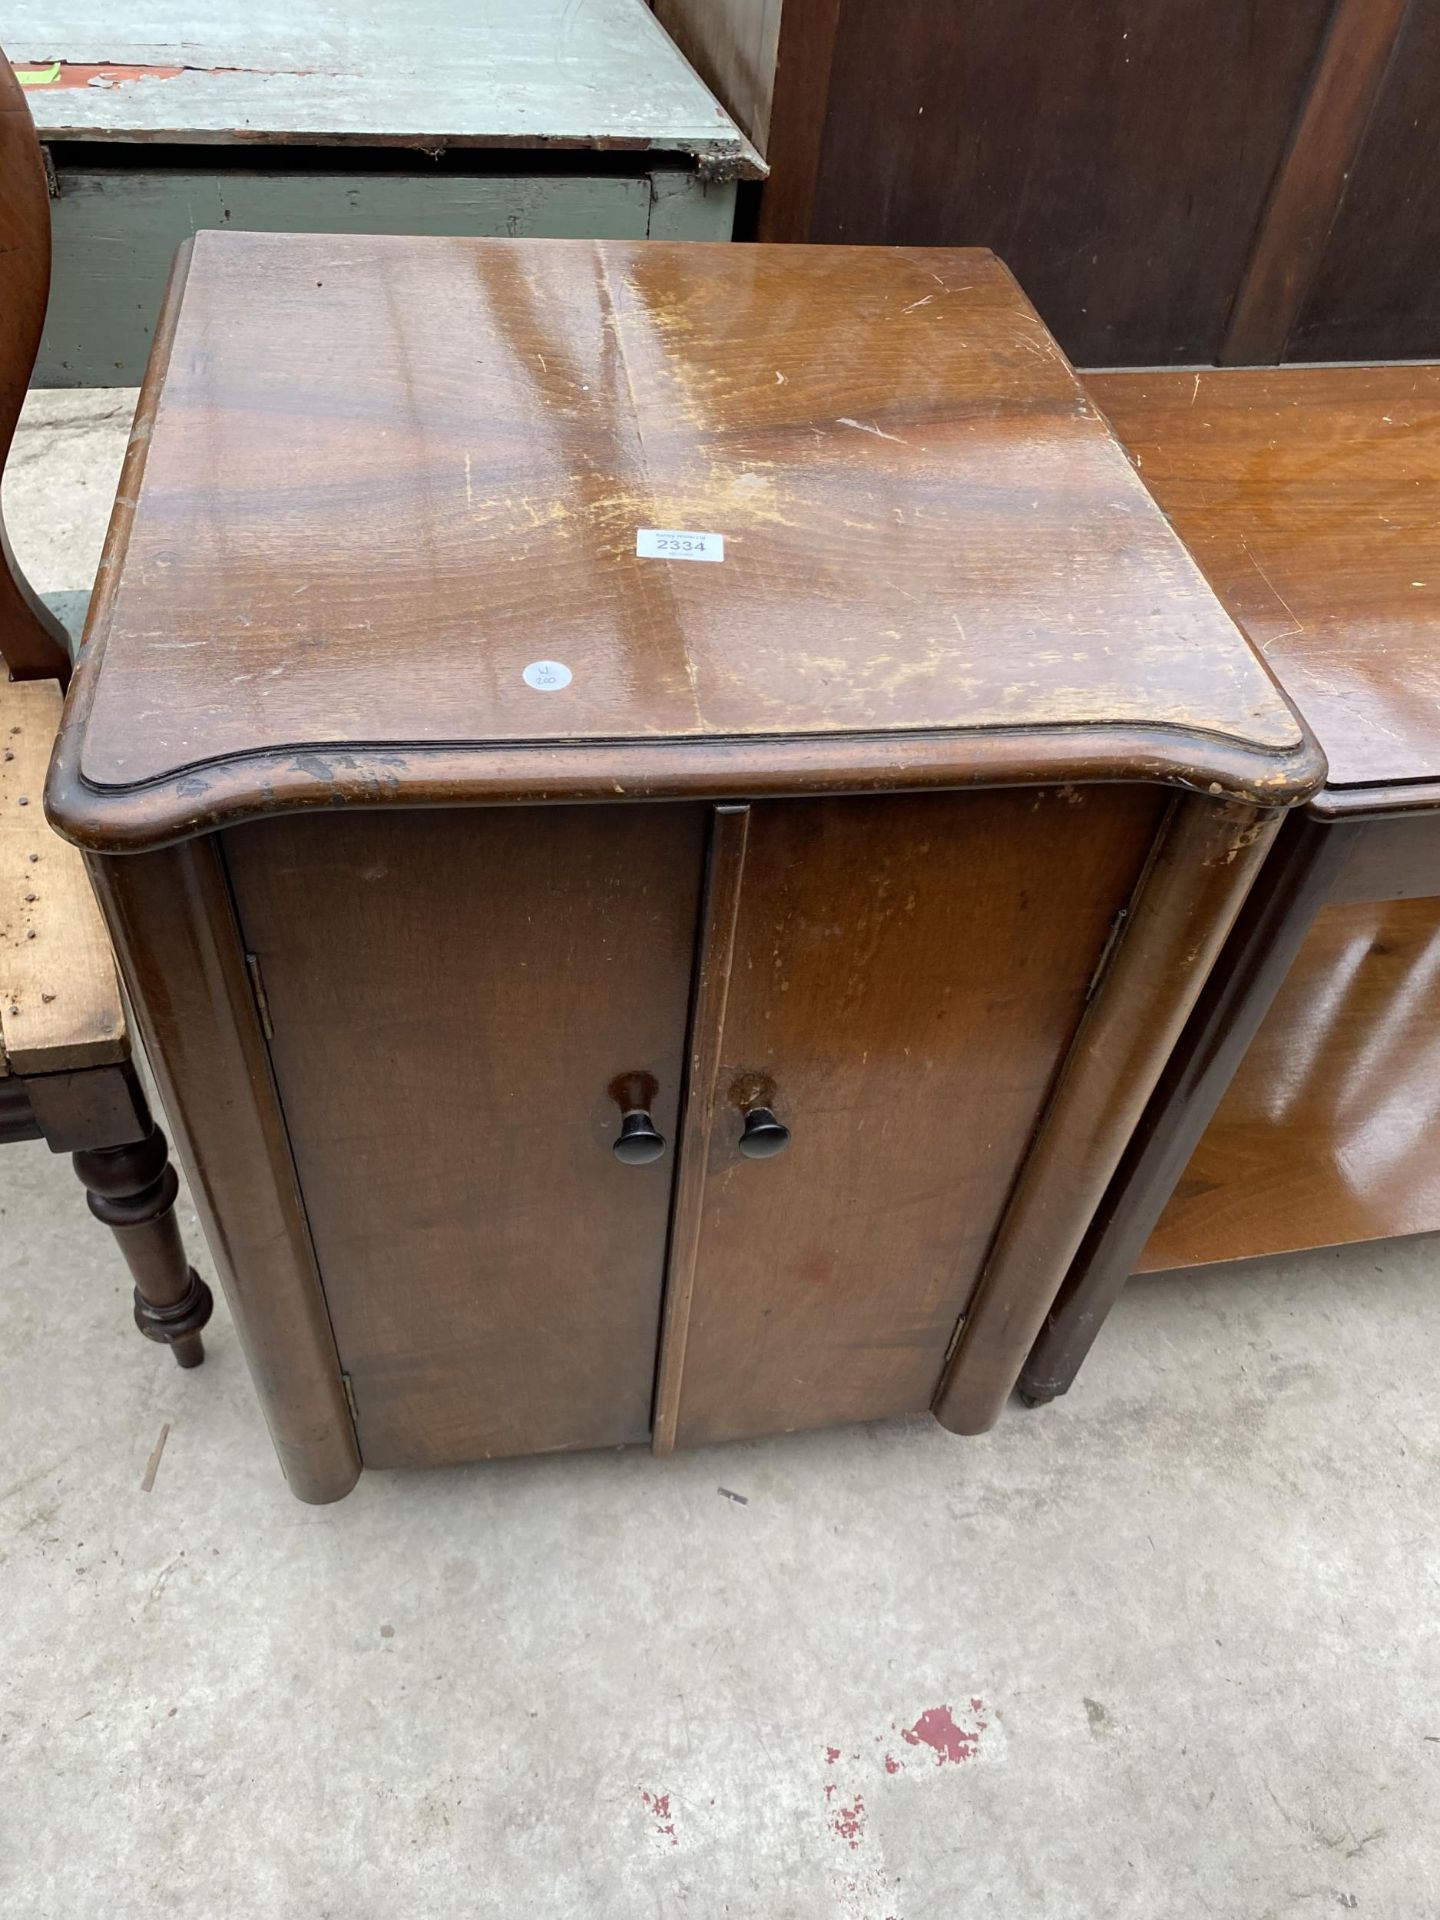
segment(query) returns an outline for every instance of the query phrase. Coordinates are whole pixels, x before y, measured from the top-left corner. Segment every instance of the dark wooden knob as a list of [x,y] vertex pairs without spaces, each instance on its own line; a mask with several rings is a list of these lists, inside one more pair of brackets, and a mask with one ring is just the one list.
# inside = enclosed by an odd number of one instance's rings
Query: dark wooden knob
[[764,1106],[754,1106],[745,1113],[742,1133],[738,1144],[741,1154],[752,1159],[762,1159],[772,1157],[784,1151],[791,1139],[790,1129],[778,1120],[772,1109]]
[[658,1160],[665,1151],[666,1141],[654,1125],[648,1109],[630,1109],[622,1115],[620,1134],[613,1143],[612,1151],[617,1159],[628,1165],[642,1165]]

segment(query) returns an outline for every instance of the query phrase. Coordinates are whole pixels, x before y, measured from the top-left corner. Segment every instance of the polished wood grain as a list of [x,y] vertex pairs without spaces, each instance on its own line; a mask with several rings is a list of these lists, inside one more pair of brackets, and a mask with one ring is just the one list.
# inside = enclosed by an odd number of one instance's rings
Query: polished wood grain
[[1007,260],[1072,359],[1085,366],[1215,360],[1265,201],[1306,94],[1332,9],[1330,0],[1291,0],[1284,6],[1256,7],[1247,0],[1086,0],[1025,0],[943,7],[928,0],[786,0],[761,209],[761,237],[794,241],[989,246]]
[[352,1487],[360,1471],[359,1453],[252,987],[217,846],[212,836],[149,855],[91,863],[92,877],[107,918],[152,1070],[283,1470],[294,1495],[307,1502],[335,1500]]
[[[788,803],[753,809],[712,1114],[677,1434],[681,1445],[924,1410],[929,1404],[1014,1179],[1080,1017],[1109,928],[1132,894],[1167,801],[1158,788],[1129,787]],[[780,1157],[750,1161],[738,1149],[746,1107],[770,1106],[793,1138]]]
[[1440,1229],[1440,899],[1324,906],[1136,1265],[1145,1272]]
[[1233,614],[1304,714],[1329,759],[1328,795],[1346,787],[1418,781],[1440,777],[1440,523],[1433,506],[1440,475],[1440,366],[1414,366],[1096,375],[1086,385],[1121,434],[1143,477]]
[[[1105,1320],[1113,1307],[1255,1037],[1315,918],[1347,862],[1345,833],[1316,822],[1298,809],[1285,822],[1167,1060],[1032,1348],[1020,1378],[1020,1393],[1032,1407],[1067,1392]],[[1276,1167],[1277,1180],[1290,1179],[1293,1169],[1284,1161]]]
[[[98,845],[158,837],[281,800],[415,793],[429,772],[454,800],[502,798],[522,779],[581,797],[614,797],[632,768],[659,758],[722,793],[776,780],[773,740],[807,751],[822,784],[995,776],[1020,727],[1089,736],[1100,760],[1108,732],[1144,737],[1171,779],[1288,799],[1314,782],[1315,763],[1295,718],[1226,619],[1010,277],[984,253],[201,235],[163,342],[164,407],[144,400],[111,541],[125,566],[104,571],[52,802],[67,830]],[[636,529],[694,527],[726,538],[718,565],[636,558]],[[536,656],[564,661],[574,678],[559,692],[534,691],[522,671]]]
[[1411,0],[1338,0],[1284,159],[1277,171],[1218,358],[1228,366],[1281,361],[1310,291]]
[[934,1404],[937,1418],[954,1432],[985,1431],[999,1416],[1156,1083],[1280,824],[1281,816],[1233,804],[1220,807],[1178,797],[1112,952],[1108,978],[1091,1003],[1012,1197]]
[[[342,1366],[350,1380],[362,1458],[367,1465],[399,1466],[640,1441],[648,1438],[705,822],[700,808],[574,808],[277,819],[231,831],[225,845],[243,941],[263,985],[274,1067]],[[623,1108],[645,1106],[671,1149],[650,1165],[623,1165],[611,1153]]]
[[[7,59],[0,50],[0,470],[4,467],[39,345],[50,280],[49,200],[43,164],[28,104]],[[15,678],[53,678],[63,686],[69,679],[70,660],[63,629],[30,589],[13,555],[0,512],[0,663]]]
[[[1440,4],[1435,0],[1410,0],[1318,271],[1288,347],[1290,358],[1321,361],[1435,357],[1440,354],[1440,288],[1434,268],[1440,237],[1440,196],[1436,196],[1431,134],[1440,106]],[[1387,10],[1384,0],[1371,0],[1377,11]]]
[[79,852],[54,831],[43,816],[44,785],[61,709],[60,689],[54,681],[0,681],[0,1046],[17,1072],[57,1072],[124,1061],[129,1058],[129,1043],[109,941]]
[[711,1146],[751,809],[734,805],[714,808],[712,815],[689,1033],[689,1050],[678,1138],[662,1332],[657,1370],[652,1442],[653,1452],[662,1456],[674,1451],[705,1208]]

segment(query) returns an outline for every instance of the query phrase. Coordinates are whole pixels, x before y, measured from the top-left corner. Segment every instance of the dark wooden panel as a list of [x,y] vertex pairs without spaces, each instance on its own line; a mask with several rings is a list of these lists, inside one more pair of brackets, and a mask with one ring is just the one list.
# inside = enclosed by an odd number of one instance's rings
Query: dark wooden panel
[[1440,176],[1435,165],[1434,130],[1440,118],[1440,0],[1411,0],[1323,259],[1289,347],[1289,358],[1323,360],[1416,358],[1440,355],[1440,278],[1434,265],[1440,250]]
[[619,1125],[619,1075],[653,1079],[655,1123],[673,1141],[703,850],[701,809],[593,807],[292,818],[235,829],[226,842],[242,925],[259,965],[273,1029],[271,1050],[341,1358],[353,1384],[362,1457],[367,1465],[405,1465],[636,1441],[648,1437],[673,1155],[643,1167],[620,1165],[609,1150]]
[[1150,1271],[1440,1229],[1440,899],[1323,907],[1144,1251],[1137,1270]]
[[782,0],[653,0],[657,19],[752,143],[764,154],[767,144],[774,91]]
[[[805,230],[784,237],[869,242],[987,245],[1007,261],[1073,360],[1093,365],[1215,360],[1261,210],[1306,90],[1330,11],[1329,0],[1288,0],[1285,6],[1255,6],[1252,0],[1098,0],[1080,6],[1047,0],[970,0],[965,6],[937,7],[929,0],[893,0],[883,7],[848,1],[839,20],[812,216]],[[783,95],[776,93],[776,188],[781,191],[779,140]],[[782,19],[781,80],[787,52]]]
[[[777,804],[753,808],[715,1104],[678,1425],[681,1444],[920,1410],[927,1406],[1017,1169],[1076,1024],[1112,918],[1130,895],[1166,801],[1156,789],[1120,787]],[[740,1157],[741,1108],[774,1081],[769,1103],[794,1136],[785,1154],[758,1162]]]
[[1336,0],[1330,27],[1292,138],[1269,195],[1220,355],[1226,365],[1275,363],[1281,359],[1312,284],[1410,0]]
[[776,72],[765,151],[770,173],[758,197],[757,239],[766,242],[802,242],[810,240],[816,190],[824,150],[834,54],[844,0],[783,0]]

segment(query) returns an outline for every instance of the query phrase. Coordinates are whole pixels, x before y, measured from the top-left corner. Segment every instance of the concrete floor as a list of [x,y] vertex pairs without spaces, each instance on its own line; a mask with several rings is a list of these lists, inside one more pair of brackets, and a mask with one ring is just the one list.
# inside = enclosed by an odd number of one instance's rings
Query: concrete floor
[[[1070,1399],[965,1442],[922,1420],[701,1451],[660,1465],[641,1453],[560,1457],[420,1474],[372,1474],[338,1507],[305,1509],[284,1490],[222,1305],[204,1369],[184,1376],[129,1328],[125,1274],[65,1165],[36,1144],[0,1151],[0,1590],[8,1650],[0,1690],[0,1915],[19,1919],[390,1920],[398,1916],[926,1920],[954,1916],[1317,1916],[1339,1907],[1404,1920],[1440,1913],[1440,1251],[1420,1240],[1139,1283],[1125,1298]],[[92,395],[45,397],[33,410],[7,501],[18,548],[45,589],[85,584],[124,434],[125,406]]]

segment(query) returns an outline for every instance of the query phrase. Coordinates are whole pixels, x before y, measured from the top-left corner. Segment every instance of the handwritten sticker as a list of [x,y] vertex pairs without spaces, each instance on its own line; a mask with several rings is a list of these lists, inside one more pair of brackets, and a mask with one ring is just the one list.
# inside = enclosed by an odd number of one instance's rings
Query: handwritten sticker
[[638,557],[720,562],[724,559],[724,535],[711,532],[639,529],[636,535],[636,553]]
[[522,676],[525,683],[534,690],[553,691],[563,689],[571,683],[573,676],[568,666],[558,661],[540,660],[531,663],[524,668]]

